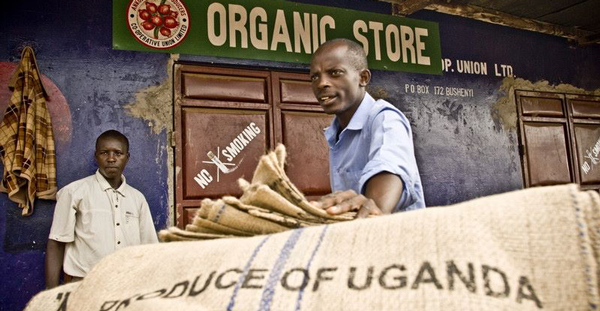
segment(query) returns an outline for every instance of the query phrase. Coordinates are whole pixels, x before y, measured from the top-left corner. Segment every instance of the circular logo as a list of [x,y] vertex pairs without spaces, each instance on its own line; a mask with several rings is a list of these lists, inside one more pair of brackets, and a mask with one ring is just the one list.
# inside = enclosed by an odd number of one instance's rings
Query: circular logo
[[176,46],[184,40],[188,33],[190,24],[188,10],[181,0],[132,0],[128,7],[127,21],[128,27],[132,34],[138,41],[144,45],[154,49],[168,49]]

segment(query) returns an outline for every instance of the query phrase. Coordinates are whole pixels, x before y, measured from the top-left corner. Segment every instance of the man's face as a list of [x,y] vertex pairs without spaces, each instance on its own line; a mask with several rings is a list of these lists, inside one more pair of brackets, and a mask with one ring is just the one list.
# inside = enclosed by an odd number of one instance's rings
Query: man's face
[[356,69],[347,55],[347,47],[343,44],[332,44],[330,45],[322,46],[318,52],[314,55],[311,61],[310,74],[312,85],[312,89],[319,103],[326,113],[331,114],[335,114],[339,117],[345,117],[349,121],[363,99],[365,91],[364,87],[368,81],[368,79],[363,72]]
[[109,181],[114,180],[120,180],[123,171],[129,159],[129,154],[125,143],[115,138],[108,137],[99,140],[96,147],[95,158],[99,168],[100,173]]

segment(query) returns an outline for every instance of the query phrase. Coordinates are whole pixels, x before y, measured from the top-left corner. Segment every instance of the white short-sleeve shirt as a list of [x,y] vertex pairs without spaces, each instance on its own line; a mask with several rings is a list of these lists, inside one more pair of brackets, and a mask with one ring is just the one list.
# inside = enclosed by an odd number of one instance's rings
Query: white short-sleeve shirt
[[96,174],[76,181],[62,188],[57,194],[57,200],[49,239],[66,243],[63,270],[71,276],[84,277],[92,267],[104,257],[118,249],[128,246],[158,242],[148,203],[142,193],[127,184],[122,174],[122,185],[114,190],[98,170]]

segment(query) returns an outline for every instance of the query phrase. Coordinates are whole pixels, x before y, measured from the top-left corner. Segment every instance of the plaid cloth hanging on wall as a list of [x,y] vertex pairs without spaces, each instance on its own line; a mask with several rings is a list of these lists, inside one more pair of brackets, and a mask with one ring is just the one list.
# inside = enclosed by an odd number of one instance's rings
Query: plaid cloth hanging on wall
[[51,119],[46,103],[46,93],[43,86],[33,50],[30,46],[24,48],[19,66],[13,75],[9,83],[9,87],[13,92],[9,103],[0,126],[0,153],[4,166],[3,178],[0,184],[0,191],[8,193],[9,199],[17,203],[22,210],[22,215],[27,216],[32,214],[35,198],[55,200],[57,189],[55,147]]

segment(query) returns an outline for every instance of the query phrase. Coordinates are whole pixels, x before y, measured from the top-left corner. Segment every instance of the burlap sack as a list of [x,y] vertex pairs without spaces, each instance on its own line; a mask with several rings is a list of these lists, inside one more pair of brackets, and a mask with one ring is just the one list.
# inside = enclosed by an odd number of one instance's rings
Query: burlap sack
[[[406,310],[588,310],[597,308],[599,302],[598,283],[599,219],[598,194],[594,192],[579,192],[574,185],[530,189],[482,198],[453,206],[415,211],[368,219],[293,230],[277,234],[240,239],[228,239],[194,242],[146,245],[122,249],[102,260],[70,295],[68,310]],[[33,299],[38,301],[49,295],[45,292]],[[47,310],[31,306],[28,311]]]
[[159,240],[163,242],[188,241],[205,240],[225,238],[231,238],[236,236],[231,235],[227,235],[215,233],[211,233],[197,232],[186,230],[182,230],[176,227],[171,227],[165,230],[161,230],[158,234]]
[[[316,212],[312,213],[296,205],[289,201],[279,193],[268,186],[263,184],[251,184],[244,192],[240,200],[243,203],[249,205],[257,206],[266,210],[272,211],[295,218],[309,222],[316,223],[326,223],[328,219],[336,221],[345,221],[354,219],[356,216],[356,212],[348,212],[337,216],[328,215],[323,209],[317,209],[321,212]],[[327,216],[323,216],[322,214],[327,214]]]
[[72,291],[79,287],[80,282],[74,282],[68,284],[57,287],[53,289],[44,291],[38,294],[31,299],[28,303],[24,310],[25,311],[45,310],[60,311],[67,311],[67,303]]
[[[243,202],[236,198],[231,196],[225,196],[221,199],[229,205],[233,206],[240,210],[244,211],[251,215],[261,218],[269,220],[289,228],[295,228],[312,226],[321,224],[326,223],[333,223],[337,221],[324,219],[317,222],[312,222],[306,221],[270,210],[256,206],[243,203]],[[250,187],[245,188],[249,189]]]
[[335,216],[328,215],[324,210],[313,207],[299,190],[293,185],[285,174],[284,167],[286,153],[284,145],[279,145],[276,150],[261,157],[259,164],[255,171],[252,184],[241,178],[237,181],[244,194],[240,199],[230,196],[225,196],[218,200],[204,199],[195,216],[194,222],[186,227],[187,234],[173,230],[163,230],[158,234],[162,242],[203,240],[207,238],[203,234],[216,234],[244,236],[248,236],[280,232],[290,229],[351,220],[355,218],[357,212],[351,212]]
[[218,234],[222,234],[222,233],[215,230],[203,227],[198,226],[193,224],[188,224],[187,226],[186,224],[185,230],[193,232],[206,233]]
[[[257,206],[246,204],[234,197],[230,196],[225,196],[221,198],[225,203],[254,216],[272,221],[286,227],[291,228],[298,228],[302,226],[300,220],[296,218],[292,217],[266,209]],[[243,187],[247,190],[250,188],[248,183],[248,187]],[[246,180],[239,179],[244,182]]]
[[251,236],[255,234],[241,231],[237,229],[227,227],[220,224],[209,221],[204,219],[199,216],[195,216],[193,220],[193,225],[195,225],[201,227],[205,227],[223,234],[229,234],[239,236]]
[[[259,185],[263,184],[269,186],[272,190],[280,195],[293,205],[299,207],[303,210],[312,215],[318,216],[320,218],[340,220],[349,220],[354,219],[355,213],[349,213],[338,215],[330,215],[322,209],[312,206],[305,197],[301,191],[295,187],[286,174],[284,170],[284,163],[286,156],[286,151],[284,145],[279,144],[274,151],[262,156],[255,170],[252,180],[252,185]],[[296,217],[298,217],[281,211],[277,211],[284,214]]]
[[[223,195],[222,200],[226,203],[237,208],[237,209],[242,210],[248,212],[252,210],[254,210],[262,212],[270,212],[269,210],[261,208],[257,206],[246,204],[245,204],[237,198],[236,197],[228,196],[224,196]],[[244,179],[239,179],[242,180]]]
[[220,200],[213,201],[208,199],[206,199],[201,202],[202,206],[198,213],[199,216],[209,221],[242,231],[258,235],[281,232],[289,229],[271,221],[259,218],[239,210],[234,207],[227,204]]
[[264,212],[257,210],[250,210],[249,213],[250,214],[257,217],[267,219],[280,224],[289,228],[296,228],[313,226],[325,224],[332,224],[340,221],[328,219],[320,219],[319,222],[313,222],[301,219],[294,218],[286,215],[280,214],[276,212]]
[[297,228],[318,225],[318,224],[307,222],[291,217],[281,214],[274,212],[264,212],[256,210],[250,210],[248,213],[254,216],[272,221],[286,227],[291,228]]
[[241,202],[245,204],[257,206],[264,209],[273,211],[296,218],[318,221],[318,218],[312,215],[290,202],[284,197],[266,185],[262,184],[253,184],[246,189],[240,199]]

